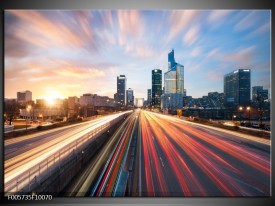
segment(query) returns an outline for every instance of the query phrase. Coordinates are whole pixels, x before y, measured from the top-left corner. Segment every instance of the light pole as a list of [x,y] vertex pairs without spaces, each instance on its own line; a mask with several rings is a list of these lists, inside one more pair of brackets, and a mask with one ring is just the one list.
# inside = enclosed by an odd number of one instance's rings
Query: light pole
[[251,125],[250,112],[251,108],[249,107],[246,108],[246,109],[249,113],[249,127]]
[[241,122],[241,113],[243,109],[243,107],[241,106],[239,107],[240,115],[240,124]]
[[[28,105],[26,109],[26,132],[27,130],[27,124],[28,116],[29,116],[30,119],[30,109],[32,108],[31,105]],[[28,111],[28,115],[27,114]]]

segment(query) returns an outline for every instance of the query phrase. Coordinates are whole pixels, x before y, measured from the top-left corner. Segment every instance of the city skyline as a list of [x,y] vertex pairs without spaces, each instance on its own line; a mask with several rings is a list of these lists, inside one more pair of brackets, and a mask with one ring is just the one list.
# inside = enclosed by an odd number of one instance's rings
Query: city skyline
[[163,11],[129,10],[59,11],[20,11],[13,10],[5,12],[5,98],[14,98],[18,91],[30,90],[33,94],[33,99],[54,97],[59,98],[66,98],[70,96],[80,96],[85,93],[95,93],[99,95],[112,97],[116,91],[116,76],[123,74],[127,76],[127,87],[132,88],[137,98],[147,98],[147,89],[151,87],[151,70],[160,68],[163,72],[168,70],[167,53],[175,49],[175,59],[185,67],[185,77],[184,88],[187,89],[187,94],[195,98],[200,97],[210,92],[223,92],[223,75],[239,68],[251,68],[251,86],[262,86],[270,90],[270,11],[262,11],[248,10],[244,11],[228,10],[179,10]]

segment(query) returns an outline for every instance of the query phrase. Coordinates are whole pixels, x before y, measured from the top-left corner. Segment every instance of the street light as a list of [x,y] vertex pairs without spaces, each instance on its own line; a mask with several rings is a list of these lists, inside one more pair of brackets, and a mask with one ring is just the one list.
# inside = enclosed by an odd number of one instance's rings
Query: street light
[[236,119],[236,115],[233,115],[232,118],[232,123],[234,120],[235,117]]
[[251,125],[250,112],[251,108],[249,107],[246,108],[246,109],[249,113],[249,127]]
[[241,121],[241,112],[243,109],[243,107],[241,106],[239,107],[240,115],[240,123]]
[[81,154],[81,168],[83,165],[83,161],[84,151],[82,149]]
[[40,126],[42,124],[43,120],[43,114],[39,114],[39,116],[41,119]]

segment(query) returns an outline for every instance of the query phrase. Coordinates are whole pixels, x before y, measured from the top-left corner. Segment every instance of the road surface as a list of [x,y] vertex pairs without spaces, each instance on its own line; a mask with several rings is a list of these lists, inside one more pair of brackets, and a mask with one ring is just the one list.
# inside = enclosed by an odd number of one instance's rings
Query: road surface
[[135,174],[139,176],[139,195],[142,196],[244,196],[270,196],[270,179],[271,175],[270,150],[266,149],[270,147],[270,140],[265,140],[235,132],[229,132],[222,129],[217,129],[190,123],[176,118],[146,111],[141,111],[140,120],[140,147],[139,162],[140,172]]

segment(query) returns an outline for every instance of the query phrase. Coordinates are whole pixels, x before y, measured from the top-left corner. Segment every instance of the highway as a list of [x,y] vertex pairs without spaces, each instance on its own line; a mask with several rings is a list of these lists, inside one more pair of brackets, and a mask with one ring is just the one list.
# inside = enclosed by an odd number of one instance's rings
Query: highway
[[[5,142],[5,155],[4,170],[5,174],[4,177],[5,185],[5,189],[7,184],[21,175],[29,171],[29,170],[70,144],[74,142],[77,144],[77,140],[86,135],[105,125],[115,119],[124,114],[123,112],[103,117],[87,122],[62,128],[55,129],[21,137],[7,140]],[[63,156],[69,154],[61,154]],[[58,158],[60,159],[60,153]],[[22,188],[25,185],[21,185]],[[40,169],[39,172],[40,175]]]
[[[232,196],[236,197],[243,196],[271,196],[271,162],[270,152],[271,140],[248,135],[237,132],[186,121],[179,118],[143,110],[136,110],[116,129],[102,148],[87,164],[86,168],[74,179],[64,192],[72,196],[126,196],[173,197],[192,196],[196,197],[207,196],[217,197]],[[40,175],[40,163],[53,156],[47,164],[59,163],[55,155],[69,145],[81,139],[86,135],[97,130],[124,113],[117,113],[87,122],[56,129],[40,132],[36,134],[23,136],[5,141],[5,189],[14,188],[14,184],[9,184],[24,174],[31,175],[30,180],[38,173],[31,173],[30,169],[38,166]],[[68,155],[74,151],[70,146],[68,152],[60,155]],[[28,183],[27,179],[21,183],[21,187]]]
[[221,129],[216,129],[206,126],[202,126],[184,121],[177,118],[145,111],[141,111],[140,118],[140,135],[139,172],[134,175],[138,175],[139,187],[139,196],[236,196],[269,196],[271,191],[271,174],[270,151],[262,149],[270,146],[270,139],[269,141],[235,132],[231,132]]
[[63,191],[64,192],[69,194],[69,196],[79,196],[77,197],[86,196],[113,196],[113,192],[117,184],[117,179],[120,173],[120,167],[123,163],[124,157],[127,157],[127,150],[128,146],[131,141],[132,134],[131,132],[136,123],[138,113],[134,112],[125,120],[109,139],[101,150],[93,159],[87,167],[70,186]]
[[136,122],[137,117],[139,112],[135,112],[130,116],[123,132],[121,135],[106,164],[105,167],[101,173],[100,177],[98,178],[97,183],[92,190],[91,196],[115,196],[116,189],[117,187],[117,183],[120,172],[121,172],[126,169],[125,165],[123,160],[127,158],[128,153],[127,153],[131,139],[132,135],[132,131]]

